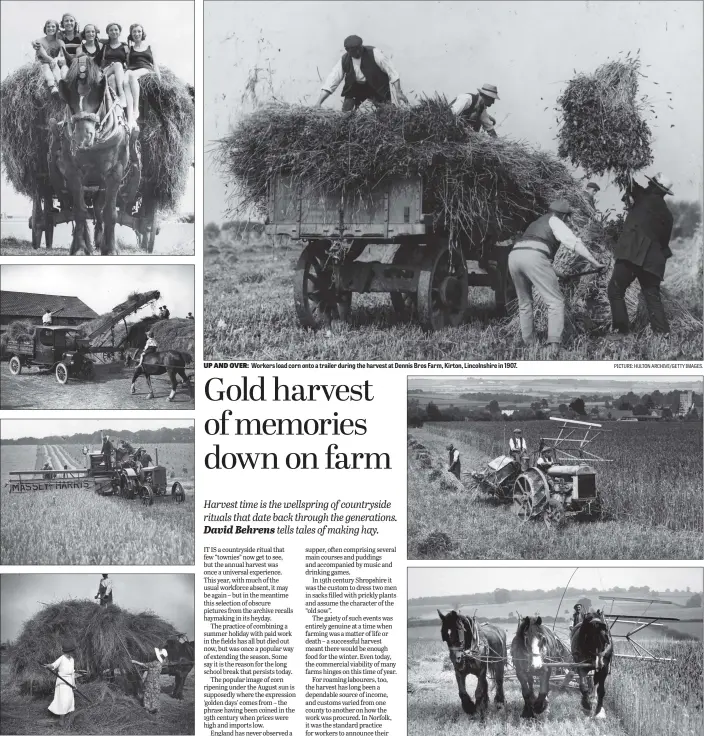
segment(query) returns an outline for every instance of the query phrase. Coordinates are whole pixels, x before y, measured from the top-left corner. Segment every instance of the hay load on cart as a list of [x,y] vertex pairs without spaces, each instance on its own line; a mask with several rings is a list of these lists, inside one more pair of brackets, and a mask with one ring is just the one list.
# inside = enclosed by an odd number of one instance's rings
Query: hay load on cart
[[[166,67],[160,67],[161,79],[152,74],[141,77],[139,154],[140,180],[136,192],[128,192],[124,186],[118,196],[118,223],[131,227],[137,235],[140,246],[151,253],[158,228],[157,212],[174,210],[185,191],[190,165],[194,127],[194,104],[192,90]],[[34,202],[30,224],[33,248],[39,248],[44,233],[47,249],[52,247],[54,225],[74,220],[73,211],[75,206],[67,190],[54,191],[49,177],[50,119],[64,120],[66,104],[50,94],[43,80],[39,64],[29,62],[6,77],[0,86],[0,155],[7,180],[18,193],[28,196]],[[54,212],[53,199],[60,201],[60,212]]]
[[[468,286],[491,286],[501,312],[513,296],[507,264],[512,239],[557,198],[568,198],[575,211],[575,225],[586,244],[597,253],[603,249],[604,225],[590,220],[589,203],[570,170],[553,155],[507,138],[491,138],[468,130],[456,117],[444,97],[425,99],[410,108],[389,108],[352,114],[280,104],[267,105],[241,120],[216,149],[220,167],[234,180],[239,206],[254,208],[267,218],[267,231],[307,242],[296,269],[294,298],[300,323],[315,328],[332,318],[348,318],[352,292],[389,292],[395,309],[402,314],[414,313],[428,330],[461,324],[468,302]],[[361,262],[356,260],[369,244],[396,246],[388,262]]]

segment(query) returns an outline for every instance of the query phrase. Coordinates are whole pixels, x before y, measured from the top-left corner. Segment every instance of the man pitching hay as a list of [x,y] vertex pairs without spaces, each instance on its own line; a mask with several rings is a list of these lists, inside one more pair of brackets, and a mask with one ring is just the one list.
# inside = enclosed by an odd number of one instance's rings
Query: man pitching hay
[[490,136],[497,137],[495,126],[496,120],[488,113],[488,109],[499,99],[497,86],[489,84],[485,84],[478,89],[478,93],[461,93],[451,104],[453,112],[474,131],[478,132],[483,129]]

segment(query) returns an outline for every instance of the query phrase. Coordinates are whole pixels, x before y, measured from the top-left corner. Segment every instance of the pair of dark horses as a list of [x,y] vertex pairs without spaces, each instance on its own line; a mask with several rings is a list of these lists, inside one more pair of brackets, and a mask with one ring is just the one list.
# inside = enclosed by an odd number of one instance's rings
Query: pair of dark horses
[[51,137],[49,156],[49,171],[52,187],[58,196],[65,189],[71,194],[75,223],[70,255],[81,252],[91,256],[90,232],[87,226],[89,212],[85,202],[86,191],[94,192],[93,205],[95,220],[95,244],[102,255],[114,255],[118,253],[115,238],[118,194],[125,202],[135,198],[141,175],[140,159],[137,141],[139,131],[136,127],[130,132],[124,122],[122,112],[97,64],[89,56],[83,55],[73,60],[66,78],[58,83],[59,95],[66,104],[68,112],[66,121],[62,123],[53,118],[49,122]]
[[[511,656],[524,699],[523,718],[531,718],[547,710],[550,681],[551,675],[565,673],[564,686],[572,676],[571,669],[578,672],[582,707],[586,713],[592,714],[591,689],[588,673],[594,672],[594,682],[597,688],[597,701],[593,716],[604,719],[603,701],[605,693],[605,683],[613,653],[613,646],[609,628],[601,611],[587,613],[582,622],[571,630],[570,650],[544,625],[540,617],[525,617],[521,619],[511,645]],[[492,624],[477,625],[476,619],[467,617],[455,611],[443,614],[438,610],[441,621],[441,638],[447,645],[454,670],[463,711],[472,715],[478,710],[483,721],[489,704],[487,673],[491,672],[496,684],[495,704],[500,708],[505,701],[503,684],[508,655],[505,632]],[[475,703],[467,692],[466,677],[471,674],[477,677]],[[553,663],[570,663],[571,667],[555,668],[548,666]],[[534,677],[539,681],[539,692],[536,697],[534,690]]]

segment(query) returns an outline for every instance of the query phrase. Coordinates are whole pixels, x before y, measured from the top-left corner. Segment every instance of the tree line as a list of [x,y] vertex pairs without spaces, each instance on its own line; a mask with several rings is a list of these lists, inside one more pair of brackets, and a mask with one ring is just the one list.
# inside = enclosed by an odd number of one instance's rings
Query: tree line
[[[118,437],[132,443],[147,444],[182,443],[194,443],[195,427],[171,428],[164,427],[156,430],[144,430],[132,431],[122,429],[118,430],[106,428],[102,433],[110,437]],[[2,445],[26,445],[49,444],[57,445],[68,444],[94,445],[101,442],[101,431],[97,430],[91,433],[78,433],[71,435],[52,435],[40,438],[30,437],[2,440]]]

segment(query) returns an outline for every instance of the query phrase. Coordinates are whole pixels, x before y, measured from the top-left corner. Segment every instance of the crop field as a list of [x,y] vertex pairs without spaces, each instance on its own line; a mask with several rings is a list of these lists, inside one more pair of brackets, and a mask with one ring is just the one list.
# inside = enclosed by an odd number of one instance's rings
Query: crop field
[[194,448],[186,443],[174,443],[172,447],[159,445],[159,461],[167,467],[167,484],[178,478],[187,494],[184,503],[156,499],[151,507],[144,506],[136,499],[131,501],[117,497],[100,496],[91,491],[67,489],[10,494],[6,484],[11,470],[31,470],[41,467],[48,458],[55,469],[86,467],[81,445],[1,446],[2,474],[0,482],[0,563],[10,565],[85,565],[89,564],[132,565],[186,565],[194,563],[195,527],[194,471]]
[[[597,483],[604,509],[604,519],[591,523],[568,521],[562,529],[549,529],[541,522],[522,523],[512,514],[510,505],[500,505],[484,494],[468,492],[470,470],[483,470],[488,460],[505,453],[508,442],[506,423],[449,423],[434,423],[409,431],[408,476],[408,557],[416,559],[702,559],[703,510],[702,505],[702,425],[696,422],[659,424],[627,423],[610,425],[614,432],[596,440],[590,447],[593,452],[614,462],[596,463]],[[525,422],[522,426],[529,449],[537,447],[538,436],[555,437],[554,422]],[[464,485],[446,473],[446,445],[451,440],[460,452]]]
[[[614,658],[606,685],[605,720],[596,720],[582,714],[578,690],[551,690],[549,712],[538,717],[533,728],[520,718],[523,702],[518,682],[509,676],[514,674],[509,666],[505,683],[506,705],[499,711],[492,702],[481,732],[485,736],[522,736],[528,731],[550,736],[694,736],[702,733],[702,641],[675,642],[658,640],[643,642],[656,656],[675,658],[677,662],[659,663]],[[433,638],[415,633],[432,627],[409,628],[407,686],[408,736],[463,736],[479,727],[479,716],[468,716],[462,711],[446,646],[441,640],[438,624]],[[468,691],[473,695],[476,679],[470,676],[467,680]],[[490,679],[490,699],[494,694],[494,683]],[[509,631],[507,639],[509,646],[514,631]]]
[[[394,313],[388,294],[353,294],[351,318],[348,323],[332,322],[330,329],[314,332],[303,328],[298,324],[293,301],[293,274],[302,245],[246,244],[221,237],[205,244],[204,295],[204,359],[209,360],[236,358],[262,360],[438,360],[541,360],[545,358],[543,347],[524,348],[516,330],[504,330],[494,311],[493,291],[479,286],[470,290],[469,307],[465,325],[427,334],[416,323],[402,320]],[[627,336],[621,341],[607,342],[598,337],[579,336],[566,343],[560,355],[561,360],[649,360],[702,359],[702,330],[691,332],[673,330],[668,340],[653,334],[648,327],[645,333]],[[382,263],[392,255],[385,254]]]

